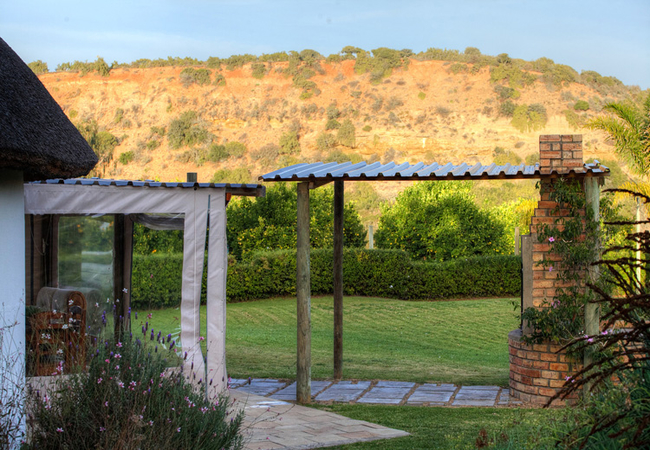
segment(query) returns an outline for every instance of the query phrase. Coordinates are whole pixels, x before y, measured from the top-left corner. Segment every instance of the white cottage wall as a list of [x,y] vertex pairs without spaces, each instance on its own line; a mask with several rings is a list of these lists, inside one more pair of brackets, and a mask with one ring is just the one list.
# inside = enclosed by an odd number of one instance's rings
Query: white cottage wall
[[[25,430],[25,424],[22,404],[25,382],[25,301],[25,234],[23,173],[19,171],[0,170],[0,285],[4,288],[0,302],[0,362],[0,400],[7,413],[16,415],[8,418],[14,421],[13,425]],[[19,401],[16,409],[10,407],[8,403]],[[19,448],[19,442],[12,442],[10,448]]]

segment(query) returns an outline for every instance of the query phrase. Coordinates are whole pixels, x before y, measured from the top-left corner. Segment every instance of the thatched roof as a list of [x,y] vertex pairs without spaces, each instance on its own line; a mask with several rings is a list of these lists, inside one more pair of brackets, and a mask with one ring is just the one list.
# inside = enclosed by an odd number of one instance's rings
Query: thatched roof
[[22,170],[26,181],[54,178],[66,178],[86,175],[97,162],[97,157],[91,148],[33,72],[7,44],[0,37],[0,169]]

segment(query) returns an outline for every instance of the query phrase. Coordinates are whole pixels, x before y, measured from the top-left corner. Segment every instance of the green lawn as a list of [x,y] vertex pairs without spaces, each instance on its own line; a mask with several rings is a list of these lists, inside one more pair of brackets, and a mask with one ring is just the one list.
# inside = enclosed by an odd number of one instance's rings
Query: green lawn
[[401,438],[360,443],[332,448],[353,450],[371,449],[409,450],[414,449],[438,449],[442,450],[461,449],[475,449],[480,430],[485,428],[488,440],[502,440],[501,431],[506,430],[516,422],[520,422],[525,418],[541,418],[556,414],[557,410],[536,409],[524,410],[505,408],[453,408],[402,406],[404,407],[365,405],[334,404],[327,406],[314,406],[351,418],[366,421],[409,432],[411,436]]
[[[343,375],[345,379],[378,379],[423,382],[449,382],[468,385],[477,384],[507,385],[509,372],[507,334],[520,324],[513,310],[512,299],[489,299],[434,302],[416,302],[360,297],[345,297],[344,302],[344,358]],[[266,377],[294,379],[296,372],[296,310],[295,299],[270,299],[252,302],[229,304],[227,308],[227,366],[229,375],[235,378]],[[333,372],[332,352],[333,338],[333,297],[312,298],[312,379],[329,379]],[[180,309],[171,309],[140,311],[138,324],[133,320],[135,331],[151,312],[150,325],[164,333],[179,331]],[[205,307],[201,307],[202,321],[205,325]]]

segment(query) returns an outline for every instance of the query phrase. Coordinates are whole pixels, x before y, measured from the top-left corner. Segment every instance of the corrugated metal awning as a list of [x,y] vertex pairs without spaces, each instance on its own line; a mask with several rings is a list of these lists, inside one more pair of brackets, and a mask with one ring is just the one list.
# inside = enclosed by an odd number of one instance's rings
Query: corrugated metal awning
[[30,184],[60,184],[71,185],[94,186],[111,186],[122,187],[127,186],[157,188],[196,188],[200,189],[209,188],[225,188],[226,193],[238,196],[265,196],[265,187],[258,184],[240,184],[218,183],[178,182],[162,182],[151,180],[121,180],[94,178],[74,178],[72,179],[52,179],[48,180],[31,182]]
[[370,164],[363,162],[357,163],[347,162],[343,163],[331,162],[303,163],[294,165],[259,176],[259,180],[267,182],[276,181],[317,181],[323,183],[336,180],[355,181],[403,181],[426,180],[471,180],[536,179],[563,176],[600,176],[609,174],[608,168],[596,161],[592,163],[587,163],[581,168],[560,174],[556,170],[549,173],[541,173],[539,164],[531,165],[514,165],[508,164],[499,166],[495,164],[484,165],[480,163],[470,164],[466,163],[456,164],[449,163],[442,165],[437,163],[427,164],[420,162],[415,164],[405,163],[398,164],[394,162],[383,164],[377,162]]

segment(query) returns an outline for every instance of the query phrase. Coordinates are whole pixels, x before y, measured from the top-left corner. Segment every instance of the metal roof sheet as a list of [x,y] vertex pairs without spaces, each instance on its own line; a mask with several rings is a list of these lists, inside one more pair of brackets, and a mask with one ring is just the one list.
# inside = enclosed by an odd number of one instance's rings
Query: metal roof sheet
[[94,178],[72,178],[70,179],[51,179],[47,180],[30,182],[30,184],[58,184],[88,186],[110,186],[123,187],[127,186],[138,187],[161,188],[225,188],[227,193],[240,196],[264,196],[266,188],[258,184],[241,184],[219,183],[178,182],[163,182],[152,180],[121,180]]
[[420,180],[466,180],[489,179],[534,179],[563,176],[600,176],[609,174],[608,168],[596,161],[592,163],[587,163],[581,168],[564,173],[553,171],[549,173],[541,173],[539,164],[531,165],[515,165],[507,164],[503,165],[474,163],[463,163],[457,164],[447,163],[443,165],[436,163],[428,164],[421,162],[415,164],[390,162],[386,164],[361,162],[355,164],[351,162],[339,163],[325,163],[321,162],[296,164],[260,176],[258,180],[267,182],[278,181],[333,181],[337,180],[354,181],[397,181]]

